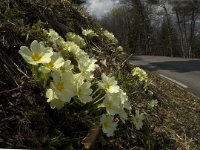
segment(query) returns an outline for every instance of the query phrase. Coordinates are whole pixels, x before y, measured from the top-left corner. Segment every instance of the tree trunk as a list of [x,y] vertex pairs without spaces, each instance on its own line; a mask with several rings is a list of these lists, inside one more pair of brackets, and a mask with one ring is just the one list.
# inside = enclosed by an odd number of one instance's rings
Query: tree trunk
[[169,15],[165,5],[164,4],[163,8],[165,12],[167,21],[167,26],[168,34],[169,46],[170,52],[170,56],[173,57],[173,53],[172,40],[172,29],[171,28]]
[[183,57],[186,58],[185,50],[184,45],[183,32],[181,27],[179,15],[177,10],[175,10],[177,21],[177,23],[179,31],[180,37],[181,49]]
[[186,13],[184,8],[183,13],[183,22],[184,32],[183,32],[184,34],[183,38],[184,36],[184,44],[186,45],[184,45],[186,53],[186,57],[189,58],[189,44],[187,31],[186,22],[186,18],[185,20],[186,16]]
[[190,59],[193,55],[193,51],[192,53],[193,49],[194,36],[195,24],[196,23],[195,16],[195,11],[193,8],[191,16],[190,32],[190,40],[189,55]]

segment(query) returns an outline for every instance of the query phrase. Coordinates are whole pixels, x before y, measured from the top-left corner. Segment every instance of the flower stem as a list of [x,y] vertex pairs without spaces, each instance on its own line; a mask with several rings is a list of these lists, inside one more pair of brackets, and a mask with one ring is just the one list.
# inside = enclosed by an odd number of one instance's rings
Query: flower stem
[[94,101],[96,102],[92,103],[95,105],[96,104],[105,98],[105,96],[102,97]]
[[91,97],[92,97],[101,89],[98,88],[92,93]]

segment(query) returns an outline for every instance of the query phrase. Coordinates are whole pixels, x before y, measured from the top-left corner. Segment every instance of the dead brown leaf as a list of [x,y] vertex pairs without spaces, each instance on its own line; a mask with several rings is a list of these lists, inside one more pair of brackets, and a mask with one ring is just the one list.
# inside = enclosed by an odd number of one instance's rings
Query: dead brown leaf
[[89,131],[86,137],[82,140],[82,144],[83,144],[85,149],[89,150],[93,148],[92,147],[94,144],[97,137],[99,133],[101,125],[100,127],[100,125],[98,126],[93,126]]

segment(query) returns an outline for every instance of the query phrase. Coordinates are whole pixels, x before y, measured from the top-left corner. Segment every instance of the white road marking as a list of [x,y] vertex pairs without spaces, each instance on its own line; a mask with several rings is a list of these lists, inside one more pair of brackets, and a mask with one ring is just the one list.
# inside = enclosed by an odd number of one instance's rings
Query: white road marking
[[169,80],[182,87],[186,89],[188,88],[188,86],[181,83],[173,79],[166,76],[162,74],[159,74],[160,76],[165,78]]

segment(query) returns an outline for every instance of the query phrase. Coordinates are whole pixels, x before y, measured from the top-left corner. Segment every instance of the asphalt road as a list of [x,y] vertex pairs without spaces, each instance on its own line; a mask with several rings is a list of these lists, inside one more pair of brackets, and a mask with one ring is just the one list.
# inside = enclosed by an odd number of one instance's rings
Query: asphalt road
[[199,97],[200,97],[200,59],[193,59],[175,58],[159,56],[132,56],[130,63],[145,69],[156,72],[161,76],[175,83],[180,87],[185,89],[195,95]]

